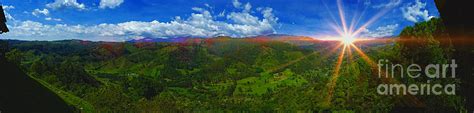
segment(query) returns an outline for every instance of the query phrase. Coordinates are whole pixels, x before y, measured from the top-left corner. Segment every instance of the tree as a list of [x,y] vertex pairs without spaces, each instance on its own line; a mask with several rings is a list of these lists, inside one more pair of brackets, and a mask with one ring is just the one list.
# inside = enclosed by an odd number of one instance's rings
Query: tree
[[46,66],[44,62],[40,59],[38,59],[34,61],[30,67],[30,72],[34,73],[34,75],[41,75],[47,71],[48,71],[48,66]]
[[415,62],[421,65],[425,65],[433,63],[445,63],[442,61],[449,57],[448,53],[452,50],[450,49],[451,43],[447,40],[444,26],[442,24],[441,19],[434,18],[429,21],[417,23],[412,27],[408,27],[402,30],[400,34],[400,39],[396,42],[400,47],[400,51],[402,56],[410,61]]
[[23,53],[17,49],[15,49],[11,50],[12,51],[6,53],[5,56],[7,60],[19,66],[20,66],[21,62],[24,58]]
[[102,87],[97,90],[93,92],[89,92],[84,98],[93,105],[94,105],[96,111],[99,112],[104,113],[121,112],[126,113],[130,112],[134,112],[134,105],[132,104],[132,100],[125,95],[124,94],[120,87],[110,86],[104,86],[106,87]]
[[75,87],[77,85],[84,85],[96,87],[100,85],[101,84],[86,72],[85,71],[83,65],[77,62],[72,61],[71,59],[66,59],[68,60],[63,61],[57,71],[56,75],[62,84],[62,85],[66,86],[66,88],[70,89]]

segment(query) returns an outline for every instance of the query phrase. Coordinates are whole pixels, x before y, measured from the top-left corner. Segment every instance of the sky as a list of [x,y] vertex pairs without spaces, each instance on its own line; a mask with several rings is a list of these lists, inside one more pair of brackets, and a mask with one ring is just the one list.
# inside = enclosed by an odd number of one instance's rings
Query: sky
[[55,40],[76,39],[96,41],[123,41],[144,38],[200,37],[205,38],[220,36],[245,37],[273,34],[284,34],[315,37],[313,38],[336,37],[341,35],[340,31],[345,31],[344,28],[350,29],[352,24],[353,30],[346,31],[361,31],[354,37],[388,37],[398,35],[404,27],[413,25],[417,22],[426,21],[439,15],[433,0],[0,0],[5,12],[10,32],[0,35],[4,39],[35,40]]

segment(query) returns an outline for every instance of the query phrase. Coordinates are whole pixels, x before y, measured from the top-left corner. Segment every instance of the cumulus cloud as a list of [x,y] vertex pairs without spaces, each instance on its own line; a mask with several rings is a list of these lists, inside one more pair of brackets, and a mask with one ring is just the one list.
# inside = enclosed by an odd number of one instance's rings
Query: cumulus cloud
[[398,27],[400,25],[396,24],[390,24],[392,25],[381,26],[372,31],[368,29],[364,29],[364,30],[361,35],[363,37],[375,38],[382,37],[393,36],[395,31]]
[[273,9],[271,8],[267,8],[269,7],[265,8],[262,10],[263,17],[266,18],[262,21],[267,21],[271,24],[276,24],[276,23],[278,20],[278,18],[273,15]]
[[81,3],[78,3],[77,0],[56,0],[52,3],[46,4],[46,7],[54,9],[65,8],[75,8],[80,10],[84,10],[85,9],[85,5]]
[[426,3],[420,2],[420,0],[417,0],[415,3],[406,5],[406,6],[401,8],[401,9],[403,13],[403,17],[409,21],[413,22],[417,22],[421,19],[425,21],[426,21],[434,17],[435,16],[429,16],[429,13],[427,9],[425,9]]
[[62,21],[62,19],[58,18],[56,18],[50,17],[50,11],[48,9],[44,9],[40,10],[41,9],[36,9],[32,11],[31,14],[37,17],[43,16],[45,20],[50,21]]
[[[47,35],[56,35],[61,36],[66,35],[62,33],[64,32],[58,32],[58,29],[65,29],[65,27],[60,27],[64,25],[60,25],[53,26],[49,25],[43,25],[42,23],[30,21],[23,21],[18,24],[16,24],[13,26],[9,26],[11,32],[6,34],[5,35],[6,38],[12,37],[16,37],[20,39],[28,39],[33,40],[37,38],[44,37]],[[30,37],[33,36],[35,37]]]
[[187,19],[182,19],[178,16],[174,20],[167,22],[161,22],[156,20],[147,22],[143,21],[134,21],[112,24],[105,23],[96,25],[91,25],[87,26],[81,25],[71,25],[63,24],[49,25],[38,22],[30,21],[25,21],[19,22],[11,26],[11,33],[5,35],[7,38],[22,39],[34,37],[39,37],[34,39],[54,40],[61,39],[79,39],[96,40],[117,41],[121,41],[136,38],[150,37],[155,38],[163,38],[187,36],[198,37],[230,36],[235,37],[244,37],[275,33],[273,26],[277,23],[278,19],[272,13],[272,8],[263,8],[259,11],[263,18],[252,15],[244,9],[240,12],[231,12],[226,14],[227,20],[217,21],[209,10],[195,7],[193,10],[198,13],[192,13]]
[[240,2],[237,0],[233,0],[233,2],[232,3],[234,7],[239,9],[243,9],[243,12],[250,12],[252,7],[252,5],[248,2],[244,5]]
[[103,8],[102,9],[106,8],[110,8],[112,9],[118,6],[124,2],[124,0],[101,0],[100,3],[100,4],[99,8]]
[[[374,5],[373,8],[386,8],[398,6],[400,3],[401,5],[401,1],[403,0],[389,0],[389,2],[384,4],[382,4]],[[370,5],[370,2],[369,3]]]
[[227,14],[227,19],[231,20],[237,24],[248,25],[255,25],[259,24],[258,18],[249,14],[250,13],[236,12],[231,12],[228,16]]
[[49,14],[49,10],[47,9],[39,10],[41,9],[35,9],[31,14],[38,17],[38,16],[43,15],[48,16]]

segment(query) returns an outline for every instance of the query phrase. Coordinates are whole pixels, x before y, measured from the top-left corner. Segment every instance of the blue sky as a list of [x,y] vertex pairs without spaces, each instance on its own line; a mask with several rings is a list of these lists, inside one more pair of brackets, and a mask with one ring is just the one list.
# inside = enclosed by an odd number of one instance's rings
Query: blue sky
[[[330,25],[342,26],[338,10],[338,0],[332,0],[227,0],[43,0],[3,0],[1,2],[5,10],[8,20],[7,24],[12,32],[2,34],[2,38],[28,40],[53,40],[74,39],[112,41],[119,41],[142,38],[165,38],[189,36],[196,37],[209,37],[220,36],[245,37],[270,34],[285,34],[309,36],[317,38],[331,37],[339,35]],[[416,22],[425,21],[433,17],[440,17],[433,0],[340,0],[341,6],[348,27],[353,19],[360,21],[354,22],[355,29],[362,27],[357,37],[383,37],[397,35],[404,27],[412,25]],[[365,27],[363,23],[370,23]]]

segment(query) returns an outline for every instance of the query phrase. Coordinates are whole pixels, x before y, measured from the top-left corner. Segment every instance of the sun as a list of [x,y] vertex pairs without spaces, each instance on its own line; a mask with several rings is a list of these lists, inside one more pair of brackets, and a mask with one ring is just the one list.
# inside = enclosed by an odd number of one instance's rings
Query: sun
[[356,40],[353,36],[346,35],[344,36],[340,39],[341,43],[343,43],[345,45],[349,45],[353,44]]

